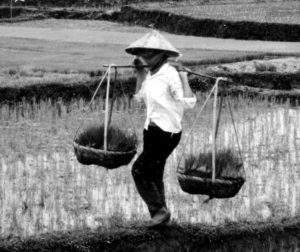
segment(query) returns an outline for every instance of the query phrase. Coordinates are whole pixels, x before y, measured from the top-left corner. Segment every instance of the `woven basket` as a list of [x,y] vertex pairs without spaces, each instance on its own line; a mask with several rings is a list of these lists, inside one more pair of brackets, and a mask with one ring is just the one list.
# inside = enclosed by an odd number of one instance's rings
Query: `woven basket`
[[74,142],[73,143],[74,149],[77,159],[81,164],[88,165],[97,165],[105,167],[109,169],[114,169],[119,167],[125,165],[129,164],[131,160],[132,160],[136,153],[136,150],[129,151],[127,152],[105,151],[100,149],[96,149],[85,146],[79,145],[78,143]]
[[211,178],[206,178],[197,176],[187,175],[183,173],[178,173],[178,179],[181,189],[185,192],[191,194],[202,194],[207,195],[211,198],[227,198],[234,197],[239,191],[246,180],[242,177],[233,178],[231,177],[226,177],[216,178],[214,183]]

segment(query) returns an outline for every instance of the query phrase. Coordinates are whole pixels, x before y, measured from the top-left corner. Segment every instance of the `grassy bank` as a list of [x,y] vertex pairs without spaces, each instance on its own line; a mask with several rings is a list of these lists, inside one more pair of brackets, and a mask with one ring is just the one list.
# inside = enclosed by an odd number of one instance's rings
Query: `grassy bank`
[[[24,68],[11,68],[3,70],[0,76],[0,104],[13,104],[25,100],[29,101],[33,100],[36,101],[52,99],[53,101],[60,100],[67,102],[77,99],[90,100],[101,79],[104,70],[90,71],[53,70]],[[249,72],[247,73],[224,71],[220,67],[218,71],[205,70],[207,69],[203,66],[200,70],[198,65],[193,71],[217,77],[221,76],[229,78],[232,82],[226,85],[229,94],[235,94],[247,93],[247,89],[244,90],[240,89],[235,90],[234,87],[246,87],[262,89],[288,91],[291,93],[282,93],[277,95],[277,99],[288,99],[299,102],[300,96],[296,91],[293,96],[293,89],[299,90],[299,86],[300,76],[299,72],[285,73],[265,71]],[[135,89],[135,79],[132,71],[120,72],[115,83],[114,76],[112,76],[111,84],[114,88],[114,95],[119,97],[125,95],[131,97]],[[193,75],[189,77],[191,87],[195,92],[200,91],[204,92],[209,90],[214,85],[214,81]],[[104,97],[106,84],[104,84],[97,95],[97,97]],[[253,96],[259,95],[259,93],[255,94],[252,89]],[[270,63],[266,62],[265,70]],[[264,96],[267,94],[260,94]]]
[[[300,221],[298,216],[297,218],[258,223],[254,224],[248,223],[230,223],[216,227],[202,224],[194,225],[186,224],[180,225],[173,223],[168,227],[156,230],[147,230],[147,228],[143,228],[144,223],[137,223],[124,226],[118,225],[107,230],[99,228],[93,231],[88,229],[74,231],[49,233],[24,239],[16,237],[12,237],[5,239],[0,239],[0,248],[2,252],[11,251],[21,252],[30,251],[50,251],[128,251],[143,251],[147,252],[152,251],[195,251],[200,249],[202,251],[259,251],[263,252],[272,250],[279,251],[297,251],[299,248],[299,241]],[[285,250],[281,249],[285,246]]]
[[[122,8],[120,14],[116,16],[116,21],[123,22],[127,22],[147,26],[151,24],[158,29],[177,34],[211,37],[226,38],[232,38],[246,40],[257,40],[280,41],[288,41],[295,42],[300,41],[300,38],[298,34],[300,34],[300,24],[272,23],[263,23],[255,21],[243,21],[245,20],[234,21],[222,19],[194,17],[191,15],[183,15],[170,12],[162,8],[156,9],[140,9],[136,7],[128,6]],[[194,7],[189,5],[188,9],[192,9]],[[231,10],[226,12],[231,13]]]
[[[299,5],[297,1],[263,2],[243,2],[239,3],[223,2],[216,4],[216,2],[199,4],[199,1],[184,1],[182,2],[160,2],[136,4],[129,6],[124,6],[119,10],[110,11],[97,8],[77,8],[79,7],[60,9],[62,8],[43,8],[35,11],[40,12],[40,16],[33,15],[32,19],[47,17],[61,19],[106,20],[136,24],[147,26],[151,24],[157,28],[171,33],[189,35],[252,40],[290,41],[295,42],[299,41],[300,20],[298,15]],[[14,12],[16,17],[20,15],[28,15],[29,20],[32,14],[22,10],[22,7],[17,7]],[[10,14],[10,7],[1,7],[0,14],[3,18],[8,18]]]
[[193,1],[162,2],[149,2],[138,4],[137,6],[143,9],[155,10],[163,10],[178,15],[182,15],[200,19],[211,19],[233,21],[247,21],[263,23],[271,23],[294,24],[300,24],[300,19],[298,12],[300,7],[298,1],[251,1],[220,1],[212,3],[199,4],[199,1]]

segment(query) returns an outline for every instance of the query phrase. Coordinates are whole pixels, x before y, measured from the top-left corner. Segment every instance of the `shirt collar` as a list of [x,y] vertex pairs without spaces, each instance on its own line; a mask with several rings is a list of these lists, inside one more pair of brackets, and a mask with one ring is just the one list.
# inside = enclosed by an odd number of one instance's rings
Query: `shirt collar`
[[166,62],[166,63],[161,66],[161,68],[154,74],[152,76],[149,70],[148,75],[149,78],[153,78],[160,75],[165,73],[170,66],[168,62]]

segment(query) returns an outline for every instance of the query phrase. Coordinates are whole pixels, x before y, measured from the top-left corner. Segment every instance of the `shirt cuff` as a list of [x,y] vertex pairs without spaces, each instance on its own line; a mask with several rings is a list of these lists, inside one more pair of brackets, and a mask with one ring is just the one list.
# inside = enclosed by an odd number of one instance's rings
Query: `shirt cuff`
[[193,108],[196,104],[196,102],[197,100],[195,95],[192,96],[194,97],[183,97],[182,99],[184,106],[184,107],[188,109],[189,107],[190,109]]
[[141,94],[139,93],[137,93],[133,95],[133,97],[136,101],[141,102],[142,102],[143,99]]

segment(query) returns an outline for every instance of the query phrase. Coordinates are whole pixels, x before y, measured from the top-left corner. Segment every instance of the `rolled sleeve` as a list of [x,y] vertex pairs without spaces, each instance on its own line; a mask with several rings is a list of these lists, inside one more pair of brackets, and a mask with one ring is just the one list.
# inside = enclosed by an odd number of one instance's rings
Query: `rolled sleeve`
[[189,109],[194,107],[196,103],[196,96],[194,95],[191,97],[184,97],[183,94],[183,89],[181,80],[179,75],[175,68],[171,75],[169,76],[170,80],[170,89],[171,93],[175,100],[180,101],[185,109]]
[[143,97],[141,93],[142,92],[137,92],[139,93],[134,94],[133,98],[138,102],[142,102],[143,101]]
[[192,96],[194,97],[184,97],[182,98],[182,102],[184,106],[184,108],[189,109],[191,109],[195,107],[197,100],[195,95]]

